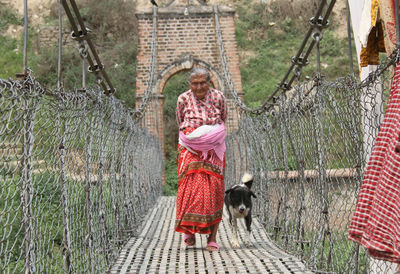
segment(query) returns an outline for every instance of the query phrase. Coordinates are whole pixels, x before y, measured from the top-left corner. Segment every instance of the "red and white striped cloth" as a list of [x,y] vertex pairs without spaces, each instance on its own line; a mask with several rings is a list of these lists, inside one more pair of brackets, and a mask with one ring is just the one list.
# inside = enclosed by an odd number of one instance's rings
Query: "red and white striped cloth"
[[366,247],[370,255],[375,258],[396,263],[400,263],[400,153],[395,151],[395,147],[399,139],[400,129],[400,62],[396,68],[392,84],[391,92],[384,119],[381,126],[364,175],[363,183],[360,190],[358,200],[352,220],[349,229],[349,239],[358,243]]

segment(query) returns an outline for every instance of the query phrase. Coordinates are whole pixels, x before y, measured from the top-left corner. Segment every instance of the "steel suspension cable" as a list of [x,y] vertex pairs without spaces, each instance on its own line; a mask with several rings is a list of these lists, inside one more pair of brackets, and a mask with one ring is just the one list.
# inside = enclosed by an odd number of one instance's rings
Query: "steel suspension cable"
[[27,65],[27,52],[28,34],[28,5],[27,0],[24,0],[24,40],[23,59],[23,74],[26,75]]
[[27,0],[24,0],[24,42],[23,53],[22,68],[22,72],[20,73],[16,73],[16,77],[19,78],[23,79],[25,80],[28,74],[27,63],[27,57],[28,37],[28,5]]
[[62,71],[61,73],[62,67],[61,69],[62,50],[62,13],[61,0],[58,0],[58,14],[59,18],[58,22],[59,27],[58,36],[58,53],[57,72],[57,88],[60,89],[62,84],[61,83],[61,77]]
[[85,67],[86,69],[85,59],[82,59],[82,66],[81,64],[82,68],[82,90],[86,90],[86,71]]
[[354,73],[353,61],[352,46],[352,39],[351,30],[350,15],[350,11],[349,4],[348,0],[346,0],[346,7],[347,13],[346,11],[347,23],[347,34],[348,38],[349,54],[349,65],[350,71],[353,75]]

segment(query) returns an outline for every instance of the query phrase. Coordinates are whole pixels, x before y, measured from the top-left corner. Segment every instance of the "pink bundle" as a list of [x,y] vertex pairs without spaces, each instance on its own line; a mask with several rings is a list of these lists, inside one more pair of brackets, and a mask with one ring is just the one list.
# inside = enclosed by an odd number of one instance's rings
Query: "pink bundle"
[[213,150],[218,158],[223,162],[224,154],[226,149],[225,142],[225,127],[223,123],[222,124],[213,126],[209,126],[205,125],[198,128],[190,134],[186,136],[181,130],[179,133],[179,143],[193,153],[193,149],[194,150],[202,152],[202,158],[206,159],[209,151]]

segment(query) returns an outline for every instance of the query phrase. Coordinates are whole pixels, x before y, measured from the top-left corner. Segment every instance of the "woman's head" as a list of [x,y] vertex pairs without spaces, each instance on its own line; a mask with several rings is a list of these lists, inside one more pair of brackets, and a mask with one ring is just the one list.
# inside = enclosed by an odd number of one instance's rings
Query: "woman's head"
[[206,95],[209,89],[210,85],[210,77],[209,73],[206,69],[202,68],[194,68],[190,71],[189,76],[189,82],[190,88],[194,95],[199,99],[203,99]]

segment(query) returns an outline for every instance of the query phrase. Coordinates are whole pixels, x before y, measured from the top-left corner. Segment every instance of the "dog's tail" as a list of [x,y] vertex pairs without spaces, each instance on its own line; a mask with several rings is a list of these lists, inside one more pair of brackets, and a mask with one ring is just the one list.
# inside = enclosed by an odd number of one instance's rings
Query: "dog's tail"
[[246,172],[243,176],[242,179],[242,183],[244,184],[250,189],[252,185],[253,181],[253,175],[249,173]]

